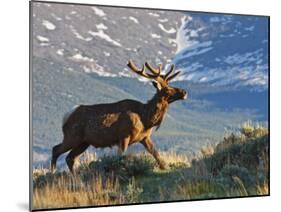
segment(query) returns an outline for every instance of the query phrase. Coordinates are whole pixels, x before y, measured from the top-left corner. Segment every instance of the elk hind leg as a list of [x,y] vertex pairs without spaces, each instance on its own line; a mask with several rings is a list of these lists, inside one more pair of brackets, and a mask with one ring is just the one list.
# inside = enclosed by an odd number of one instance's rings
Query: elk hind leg
[[120,156],[122,156],[124,152],[126,152],[127,149],[129,145],[130,138],[128,137],[124,139],[119,142],[119,144],[117,154]]
[[73,167],[75,160],[75,158],[85,151],[89,146],[89,144],[85,143],[80,144],[78,147],[72,149],[69,154],[68,154],[66,158],[66,162],[70,171],[73,173]]
[[62,143],[57,145],[53,147],[52,152],[51,168],[51,171],[54,172],[56,168],[56,163],[59,156],[64,153],[68,151],[71,148],[68,144],[67,146],[64,142]]

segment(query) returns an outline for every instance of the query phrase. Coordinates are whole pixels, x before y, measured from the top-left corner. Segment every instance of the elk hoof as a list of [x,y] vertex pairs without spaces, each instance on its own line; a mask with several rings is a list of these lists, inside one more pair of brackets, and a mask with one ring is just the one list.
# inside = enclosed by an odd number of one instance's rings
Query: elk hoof
[[165,170],[167,169],[167,167],[165,163],[161,162],[159,165],[160,169]]

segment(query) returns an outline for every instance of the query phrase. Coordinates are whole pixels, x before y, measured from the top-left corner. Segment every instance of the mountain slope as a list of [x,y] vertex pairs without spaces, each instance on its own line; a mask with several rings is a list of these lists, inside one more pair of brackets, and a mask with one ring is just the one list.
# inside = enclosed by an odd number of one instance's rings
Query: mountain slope
[[217,86],[230,86],[233,88],[249,88],[252,90],[266,90],[268,86],[268,18],[264,17],[231,15],[222,15],[194,13],[190,12],[186,17],[182,19],[182,26],[178,34],[177,39],[179,44],[177,53],[173,60],[179,69],[182,69],[186,74],[182,76],[182,80],[187,80],[202,83],[208,83]]

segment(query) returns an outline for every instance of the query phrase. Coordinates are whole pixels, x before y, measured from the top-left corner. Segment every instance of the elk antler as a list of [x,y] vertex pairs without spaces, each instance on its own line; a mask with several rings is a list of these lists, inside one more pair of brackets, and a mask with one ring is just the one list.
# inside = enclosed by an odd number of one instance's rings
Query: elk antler
[[180,71],[177,72],[170,76],[169,76],[174,70],[175,66],[176,65],[172,64],[169,71],[165,74],[164,79],[168,82],[172,80],[174,78],[179,74],[180,74]]
[[131,61],[133,60],[129,60],[128,64],[127,64],[130,69],[136,73],[144,77],[151,79],[153,77],[151,76],[146,73],[145,72],[145,66],[143,65],[141,70],[136,67],[136,65]]
[[[128,66],[131,70],[139,75],[149,79],[152,79],[156,81],[161,84],[162,87],[164,87],[168,86],[168,84],[161,74],[161,71],[162,65],[158,65],[160,66],[156,69],[154,69],[151,65],[146,62],[145,61],[145,65],[143,65],[141,70],[137,68],[135,64],[134,64],[132,60],[129,60],[128,65]],[[149,69],[148,70],[152,73],[149,73],[145,72],[145,67]]]
[[[172,64],[170,69],[165,75],[161,75],[162,68],[162,64],[160,64],[157,68],[153,68],[148,62],[145,62],[145,65],[143,65],[141,70],[136,67],[132,60],[129,60],[128,65],[129,68],[136,73],[146,78],[155,80],[156,81],[161,84],[162,87],[164,87],[168,86],[169,81],[170,81],[177,76],[180,72],[180,71],[177,72],[170,76],[174,69],[174,64]],[[146,73],[145,71],[145,66],[150,72],[152,73]]]

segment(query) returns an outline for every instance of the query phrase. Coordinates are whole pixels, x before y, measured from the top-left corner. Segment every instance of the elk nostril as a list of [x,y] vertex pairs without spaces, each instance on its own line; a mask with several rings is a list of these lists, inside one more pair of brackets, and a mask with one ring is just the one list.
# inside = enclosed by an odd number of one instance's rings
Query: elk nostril
[[187,99],[188,95],[186,91],[184,89],[183,92],[183,98],[186,99]]

